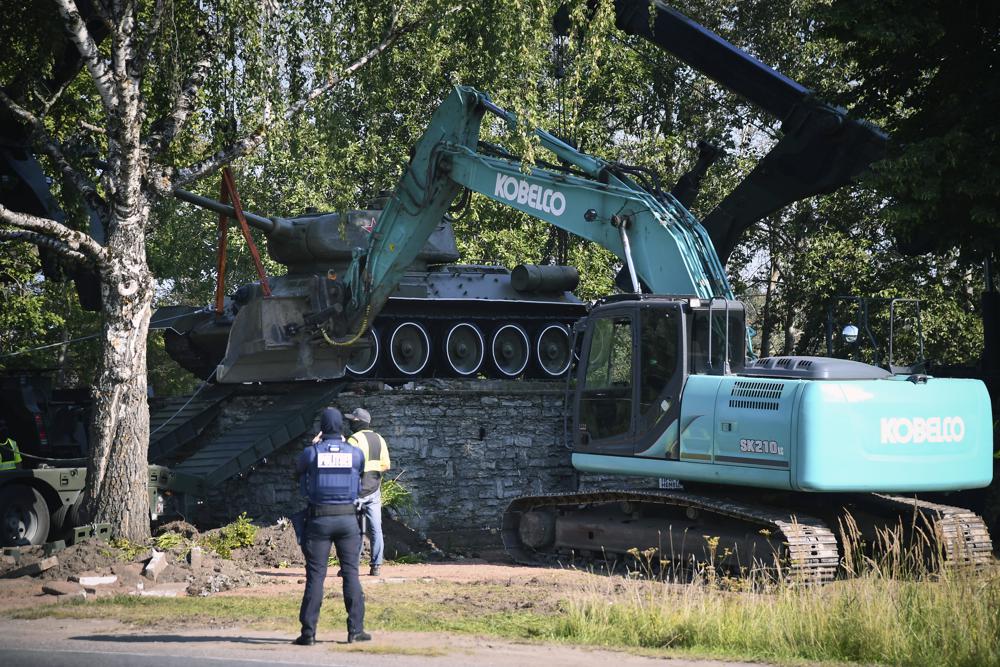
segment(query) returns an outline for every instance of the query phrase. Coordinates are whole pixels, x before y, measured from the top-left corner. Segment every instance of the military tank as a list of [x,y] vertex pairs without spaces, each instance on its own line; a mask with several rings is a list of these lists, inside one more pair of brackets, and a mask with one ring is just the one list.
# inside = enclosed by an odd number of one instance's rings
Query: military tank
[[[351,345],[346,370],[349,377],[403,380],[431,377],[554,378],[564,376],[571,362],[571,324],[584,315],[587,307],[571,293],[580,280],[576,268],[567,266],[519,265],[512,272],[500,266],[457,264],[459,257],[451,222],[445,217],[431,236],[384,308]],[[370,203],[366,209],[337,213],[308,213],[295,218],[269,217],[245,212],[246,223],[266,233],[268,256],[289,268],[285,275],[269,278],[270,294],[266,296],[260,282],[243,285],[226,298],[221,314],[211,307],[171,306],[158,309],[151,328],[164,328],[166,350],[175,361],[198,377],[224,383],[335,379],[344,344],[319,328],[315,336],[303,337],[295,329],[302,321],[318,320],[344,301],[341,280],[356,249],[366,247],[385,202],[384,196]],[[175,191],[178,199],[236,219],[233,206],[183,190]]]

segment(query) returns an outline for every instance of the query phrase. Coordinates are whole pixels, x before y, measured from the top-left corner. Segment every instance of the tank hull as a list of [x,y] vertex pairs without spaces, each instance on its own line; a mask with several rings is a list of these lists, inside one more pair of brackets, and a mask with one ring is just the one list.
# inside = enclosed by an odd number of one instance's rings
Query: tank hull
[[[265,299],[256,293],[256,286],[247,286],[228,303],[225,315],[189,307],[165,307],[153,315],[154,326],[164,327],[166,350],[175,361],[198,377],[228,383],[328,379],[344,376],[404,380],[428,377],[561,378],[569,366],[570,331],[574,322],[586,314],[586,306],[569,291],[543,291],[550,285],[544,282],[534,291],[514,290],[510,272],[500,267],[451,265],[442,269],[408,274],[379,315],[368,326],[369,332],[348,349],[336,347],[319,335],[306,343],[281,340],[280,322],[300,321],[314,307],[304,295],[310,276],[286,276],[276,280],[272,298]],[[454,343],[462,337],[475,349],[465,350]]]

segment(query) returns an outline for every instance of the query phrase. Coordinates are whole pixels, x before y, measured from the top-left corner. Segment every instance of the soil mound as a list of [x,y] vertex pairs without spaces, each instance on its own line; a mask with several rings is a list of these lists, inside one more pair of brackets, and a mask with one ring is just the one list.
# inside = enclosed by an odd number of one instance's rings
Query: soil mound
[[102,591],[114,594],[147,594],[168,583],[175,590],[182,588],[189,595],[206,595],[222,591],[264,583],[268,579],[249,570],[240,562],[221,558],[216,554],[199,547],[200,556],[192,556],[192,543],[183,541],[161,553],[166,565],[154,575],[147,567],[154,554],[154,548],[142,549],[139,553],[97,541],[89,541],[70,546],[46,556],[42,547],[28,547],[17,549],[16,555],[4,561],[0,569],[1,577],[34,565],[46,568],[40,572],[31,572],[27,575],[40,582],[68,581],[74,578],[116,575],[117,581],[102,587]]
[[[26,575],[39,582],[64,582],[85,577],[104,577],[115,575],[118,580],[101,588],[107,594],[151,594],[166,586],[175,591],[185,591],[189,595],[207,595],[233,589],[258,585],[270,581],[259,570],[304,566],[304,559],[290,521],[283,519],[273,525],[255,527],[252,545],[234,548],[224,558],[225,550],[216,551],[214,546],[227,543],[226,527],[201,533],[190,523],[179,521],[161,525],[147,546],[138,547],[124,543],[88,541],[73,545],[47,556],[43,547],[25,547],[14,550],[0,562],[0,577],[30,568]],[[445,554],[424,536],[408,527],[404,522],[390,515],[384,517],[385,557],[391,561],[437,561],[445,559]],[[363,558],[369,558],[366,539]],[[152,559],[162,563],[148,568]]]
[[304,558],[301,549],[296,540],[295,534],[290,522],[282,520],[274,525],[258,528],[255,540],[251,546],[233,550],[232,555],[234,561],[239,562],[245,569],[277,568],[304,565]]

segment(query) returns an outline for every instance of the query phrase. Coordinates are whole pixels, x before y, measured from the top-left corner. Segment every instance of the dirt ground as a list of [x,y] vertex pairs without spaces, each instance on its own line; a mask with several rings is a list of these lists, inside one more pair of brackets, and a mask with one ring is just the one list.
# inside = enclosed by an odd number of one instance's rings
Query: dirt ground
[[[171,533],[171,545],[160,550],[166,565],[154,576],[147,567],[155,552],[155,546],[130,550],[121,546],[97,541],[83,542],[49,554],[42,546],[6,549],[0,565],[0,607],[17,608],[53,603],[68,599],[130,594],[149,596],[200,596],[226,594],[271,595],[301,590],[304,579],[304,561],[290,524],[283,521],[270,526],[258,526],[253,545],[232,550],[226,559],[206,546],[205,538],[218,534],[218,529],[202,534],[192,525],[182,522],[167,523],[156,531],[156,537]],[[410,564],[389,560],[379,578],[365,577],[365,585],[378,585],[420,580],[465,582],[476,581],[502,582],[525,573],[511,574],[510,559],[499,549],[476,550],[478,558],[470,559],[458,554],[444,554],[431,541],[387,516],[384,526],[387,556]],[[115,576],[114,583],[92,584],[75,582],[81,577],[104,577]],[[17,575],[19,569],[46,566],[43,571]],[[200,545],[200,558],[191,558],[192,546]],[[541,569],[542,576],[553,576],[554,571]]]
[[[435,632],[379,632],[371,645],[358,646],[344,644],[341,631],[327,632],[312,651],[289,645],[295,630],[239,627],[214,618],[175,618],[135,624],[125,617],[100,619],[44,617],[18,621],[0,613],[0,652],[14,664],[38,665],[57,654],[67,664],[104,667],[127,655],[130,665],[161,665],[164,655],[176,656],[178,664],[199,665],[240,658],[250,663],[291,664],[335,663],[347,666],[454,667],[475,664],[484,667],[510,667],[539,662],[555,667],[602,662],[639,667],[663,664],[663,656],[642,656],[593,648]],[[0,567],[0,610],[12,612],[79,599],[123,594],[142,595],[284,598],[301,596],[305,579],[301,553],[290,526],[281,523],[258,528],[253,545],[232,551],[230,560],[204,550],[200,563],[192,563],[187,555],[191,544],[207,544],[192,525],[165,525],[160,532],[172,533],[175,546],[162,552],[168,563],[153,580],[144,570],[153,554],[150,548],[131,553],[102,542],[81,543],[47,556],[59,562],[37,575],[4,576],[47,558],[41,547],[19,550],[16,559],[8,554]],[[441,552],[432,542],[390,520],[386,524],[387,551],[398,560],[386,562],[379,577],[362,576],[366,599],[376,607],[404,598],[459,612],[464,617],[523,611],[548,616],[559,612],[567,600],[586,588],[614,591],[620,586],[601,575],[578,570],[514,565],[502,550],[481,545],[467,551],[480,557]],[[84,586],[69,580],[82,575],[118,577],[114,584]],[[325,596],[338,599],[342,590],[335,565],[329,569]],[[747,665],[741,663],[670,659],[671,664],[697,666]]]

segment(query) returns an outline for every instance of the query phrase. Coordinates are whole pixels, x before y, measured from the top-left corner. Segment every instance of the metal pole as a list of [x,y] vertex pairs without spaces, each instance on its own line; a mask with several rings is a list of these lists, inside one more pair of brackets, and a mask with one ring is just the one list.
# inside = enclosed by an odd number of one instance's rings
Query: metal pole
[[641,293],[641,289],[639,281],[637,277],[631,255],[630,244],[625,227],[627,222],[617,216],[613,216],[612,221],[618,228],[623,245],[626,264],[632,285],[634,293]]

